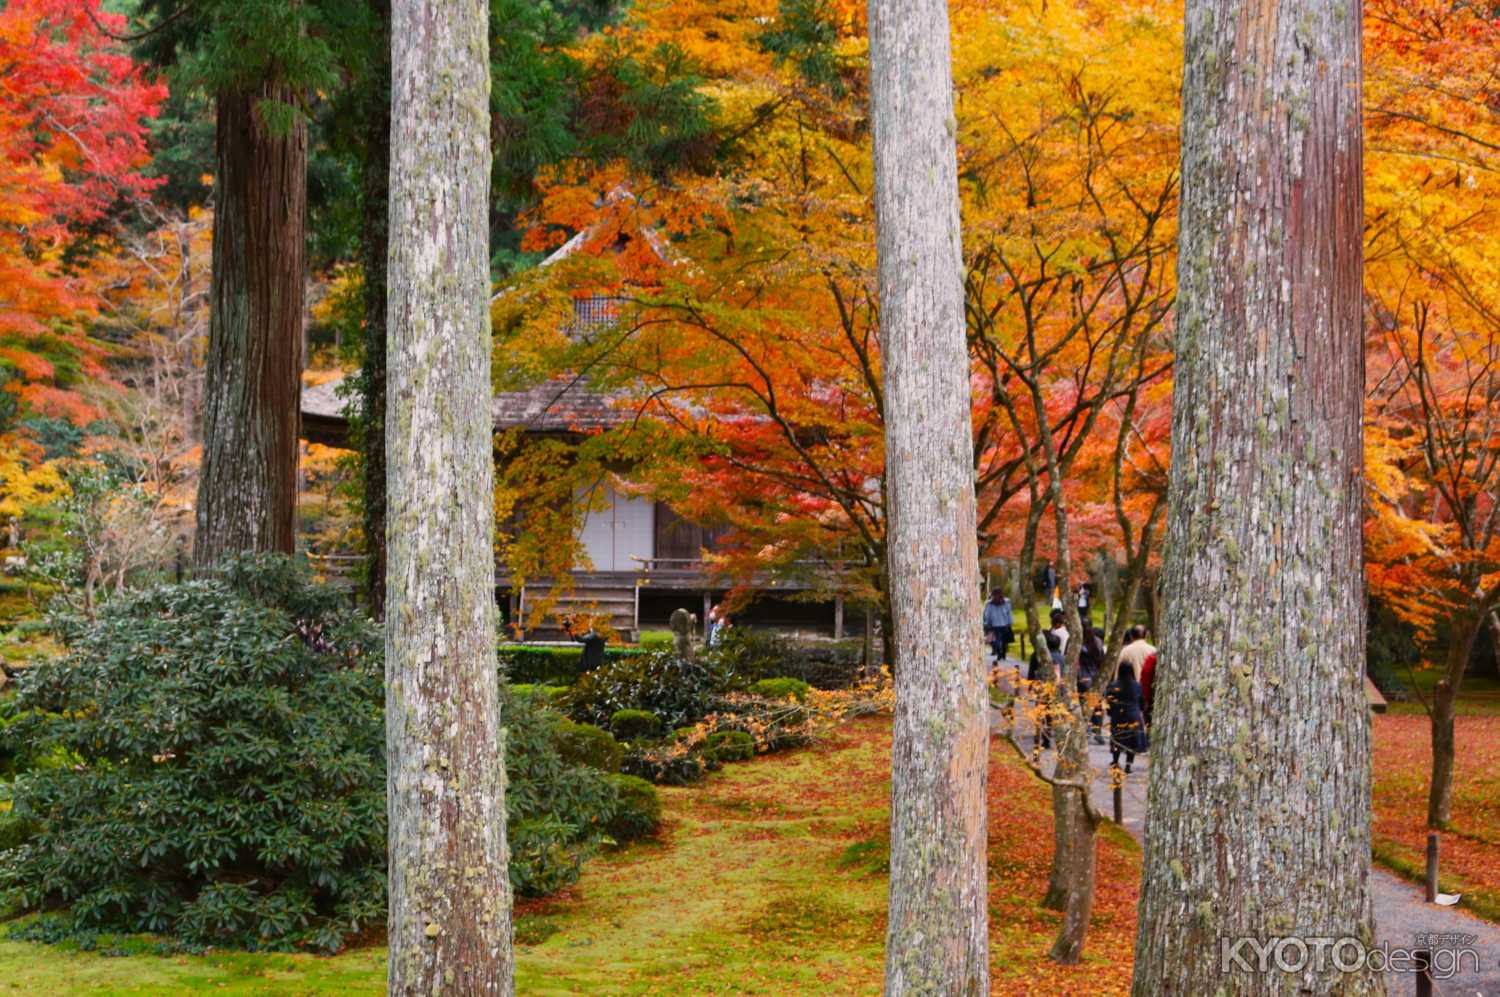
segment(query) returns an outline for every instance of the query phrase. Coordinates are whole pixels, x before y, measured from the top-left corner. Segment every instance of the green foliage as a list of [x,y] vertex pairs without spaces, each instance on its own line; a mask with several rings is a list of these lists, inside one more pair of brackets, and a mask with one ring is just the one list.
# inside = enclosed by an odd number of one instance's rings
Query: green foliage
[[623,758],[624,749],[611,733],[591,724],[580,724],[563,718],[558,725],[555,738],[558,755],[566,762],[586,766],[608,774],[618,773]]
[[721,670],[734,674],[740,680],[752,683],[761,679],[783,677],[797,678],[819,689],[841,689],[856,684],[860,677],[863,664],[863,644],[859,639],[842,641],[798,640],[758,631],[735,627],[728,630],[720,644],[712,650],[711,656]]
[[516,892],[526,896],[547,895],[576,881],[584,861],[594,853],[615,813],[617,793],[604,772],[564,757],[560,747],[570,736],[562,728],[563,718],[536,697],[518,697],[509,691],[503,694],[502,706],[505,734],[508,832],[511,851],[510,877]]
[[783,676],[779,677],[762,679],[752,684],[749,691],[755,695],[775,700],[795,699],[798,703],[805,702],[810,687],[808,683],[800,679]]
[[580,677],[569,698],[569,712],[578,720],[605,725],[618,710],[645,710],[656,714],[666,729],[693,723],[713,710],[716,696],[730,686],[732,676],[713,661],[680,659],[666,652],[654,652],[606,662],[604,666]]
[[661,824],[661,805],[659,795],[654,785],[640,777],[624,774],[611,775],[610,780],[616,791],[618,801],[615,813],[608,825],[609,835],[621,844],[653,835]]
[[748,761],[755,756],[755,744],[751,734],[738,730],[719,730],[710,735],[707,740],[708,748],[719,762],[729,762]]
[[220,577],[155,588],[115,600],[93,622],[62,621],[70,652],[65,659],[33,666],[21,680],[7,734],[32,751],[65,750],[75,765],[33,768],[14,782],[14,814],[37,824],[35,838],[0,862],[0,888],[16,889],[28,909],[68,905],[67,929],[76,933],[111,931],[171,934],[193,945],[336,950],[347,935],[383,922],[386,830],[380,639],[369,621],[349,615],[337,592],[310,584],[303,569],[283,557],[236,561]]
[[[582,675],[582,647],[502,644],[499,649],[499,657],[505,673],[512,682],[523,683],[571,685]],[[606,665],[613,661],[634,657],[645,653],[637,648],[606,647],[604,655]]]
[[791,63],[808,83],[825,88],[835,97],[843,97],[847,90],[845,75],[850,69],[837,55],[838,28],[834,20],[835,12],[828,0],[780,0],[777,19],[757,39],[762,49],[776,56],[778,63]]
[[661,719],[655,714],[649,711],[632,709],[622,709],[614,712],[609,720],[610,730],[614,736],[627,741],[645,740],[657,737],[662,729]]

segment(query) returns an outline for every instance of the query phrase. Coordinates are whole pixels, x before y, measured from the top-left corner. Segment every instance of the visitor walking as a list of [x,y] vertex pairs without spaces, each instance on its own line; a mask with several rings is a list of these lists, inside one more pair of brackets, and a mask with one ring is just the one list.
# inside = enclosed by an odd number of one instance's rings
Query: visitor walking
[[1106,696],[1111,728],[1111,767],[1118,768],[1121,753],[1125,756],[1124,773],[1130,773],[1136,754],[1145,752],[1148,748],[1141,687],[1136,679],[1134,667],[1127,662],[1121,662],[1115,682],[1110,685]]
[[1143,697],[1144,721],[1148,729],[1151,722],[1151,715],[1154,696],[1154,675],[1157,659],[1157,648],[1147,640],[1148,632],[1144,626],[1136,625],[1127,630],[1125,647],[1120,651],[1120,662],[1122,667],[1126,664],[1132,665],[1133,675],[1138,675]]
[[1065,624],[1064,612],[1060,609],[1053,609],[1050,616],[1051,624],[1050,633],[1057,636],[1060,647],[1060,653],[1065,654],[1070,635]]
[[1008,649],[1014,638],[1014,613],[1010,601],[999,588],[992,590],[990,599],[984,607],[982,623],[985,637],[991,648],[997,663],[1004,661],[1008,654]]
[[1078,662],[1077,690],[1081,701],[1089,712],[1089,721],[1092,735],[1096,744],[1104,744],[1102,734],[1103,712],[1099,694],[1101,676],[1105,663],[1106,651],[1101,630],[1085,622],[1083,626],[1083,633]]
[[1055,632],[1047,631],[1044,635],[1045,647],[1039,647],[1033,656],[1027,676],[1035,699],[1038,714],[1035,726],[1035,747],[1039,749],[1051,747],[1052,712],[1059,697],[1059,684],[1063,663],[1061,644]]

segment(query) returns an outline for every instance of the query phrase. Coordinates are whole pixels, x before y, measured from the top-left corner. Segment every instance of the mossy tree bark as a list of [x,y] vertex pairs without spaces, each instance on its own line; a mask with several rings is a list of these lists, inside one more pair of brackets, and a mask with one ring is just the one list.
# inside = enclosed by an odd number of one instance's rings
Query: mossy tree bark
[[1136,995],[1383,994],[1379,974],[1342,973],[1330,958],[1247,972],[1224,949],[1240,938],[1357,938],[1371,943],[1369,718],[1362,690],[1365,630],[1361,545],[1363,364],[1360,4],[1338,0],[1188,0],[1186,11],[1179,272],[1165,597],[1134,985]]
[[392,994],[508,995],[513,992],[511,913],[495,647],[493,474],[490,411],[489,248],[487,218],[490,178],[488,8],[484,0],[397,0],[392,6],[392,109],[388,344],[387,719],[390,827],[389,989]]
[[976,995],[988,993],[988,953],[985,792],[988,752],[986,677],[978,630],[980,614],[973,461],[948,18],[945,0],[871,0],[869,10],[878,269],[885,390],[890,601],[894,629],[897,696],[892,765],[891,864],[885,993]]
[[296,95],[282,83],[266,82],[258,86],[221,92],[217,97],[215,209],[212,256],[210,331],[203,399],[203,455],[198,490],[193,558],[196,569],[207,569],[236,552],[293,551],[300,402],[301,341],[304,298],[307,135],[305,121],[298,115],[287,128],[275,128],[261,115],[261,104],[295,105]]
[[363,432],[363,509],[366,556],[365,577],[367,601],[375,618],[384,618],[386,575],[386,466],[385,455],[387,288],[390,151],[390,0],[369,0],[369,7],[383,33],[364,106],[366,133],[362,184],[363,214],[361,238],[363,285],[364,353],[360,379]]

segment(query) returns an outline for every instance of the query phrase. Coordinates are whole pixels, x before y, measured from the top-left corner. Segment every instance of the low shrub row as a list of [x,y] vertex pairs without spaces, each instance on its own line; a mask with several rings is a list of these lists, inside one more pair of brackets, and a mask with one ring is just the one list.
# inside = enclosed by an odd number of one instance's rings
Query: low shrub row
[[[514,684],[529,684],[562,686],[574,684],[582,673],[582,647],[515,644],[501,644],[498,650],[498,658],[503,674]],[[649,653],[640,648],[610,646],[605,648],[604,655],[606,663]]]

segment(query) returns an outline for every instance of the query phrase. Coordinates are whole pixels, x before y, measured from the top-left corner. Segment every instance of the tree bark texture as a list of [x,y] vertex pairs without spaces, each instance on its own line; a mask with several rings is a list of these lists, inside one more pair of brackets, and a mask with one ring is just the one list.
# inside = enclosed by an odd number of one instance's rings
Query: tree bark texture
[[1221,947],[1237,938],[1350,937],[1371,942],[1369,720],[1362,690],[1365,630],[1361,548],[1363,360],[1360,3],[1341,0],[1188,0],[1186,12],[1181,201],[1172,451],[1163,622],[1134,985],[1136,995],[1383,994],[1383,979],[1361,972],[1341,973],[1329,958],[1299,969],[1245,972]]
[[387,721],[390,833],[389,993],[406,995],[492,995],[513,993],[511,910],[495,647],[493,474],[490,411],[489,248],[487,218],[490,178],[488,12],[485,0],[396,0],[392,7],[393,46],[388,344]]
[[386,575],[386,489],[385,426],[387,379],[386,373],[388,228],[390,168],[390,0],[369,0],[369,8],[382,27],[383,39],[364,107],[367,131],[364,152],[362,243],[364,352],[361,374],[361,415],[363,422],[363,509],[366,552],[366,594],[373,617],[384,618]]
[[1432,760],[1427,821],[1429,828],[1444,829],[1451,819],[1452,782],[1455,762],[1455,723],[1457,698],[1482,622],[1479,612],[1456,613],[1450,624],[1449,645],[1442,679],[1436,684],[1430,709]]
[[870,0],[869,11],[878,267],[886,425],[890,601],[894,626],[897,700],[892,761],[891,864],[885,993],[975,995],[988,993],[988,950],[985,791],[988,751],[988,702],[978,623],[980,617],[971,426],[948,18],[945,0]]
[[307,131],[300,115],[286,131],[270,127],[257,107],[264,102],[296,104],[296,95],[285,85],[268,82],[257,87],[221,92],[217,99],[215,206],[212,258],[210,333],[204,385],[203,454],[197,500],[194,564],[201,571],[238,552],[293,551],[300,407],[301,336],[304,308]]

